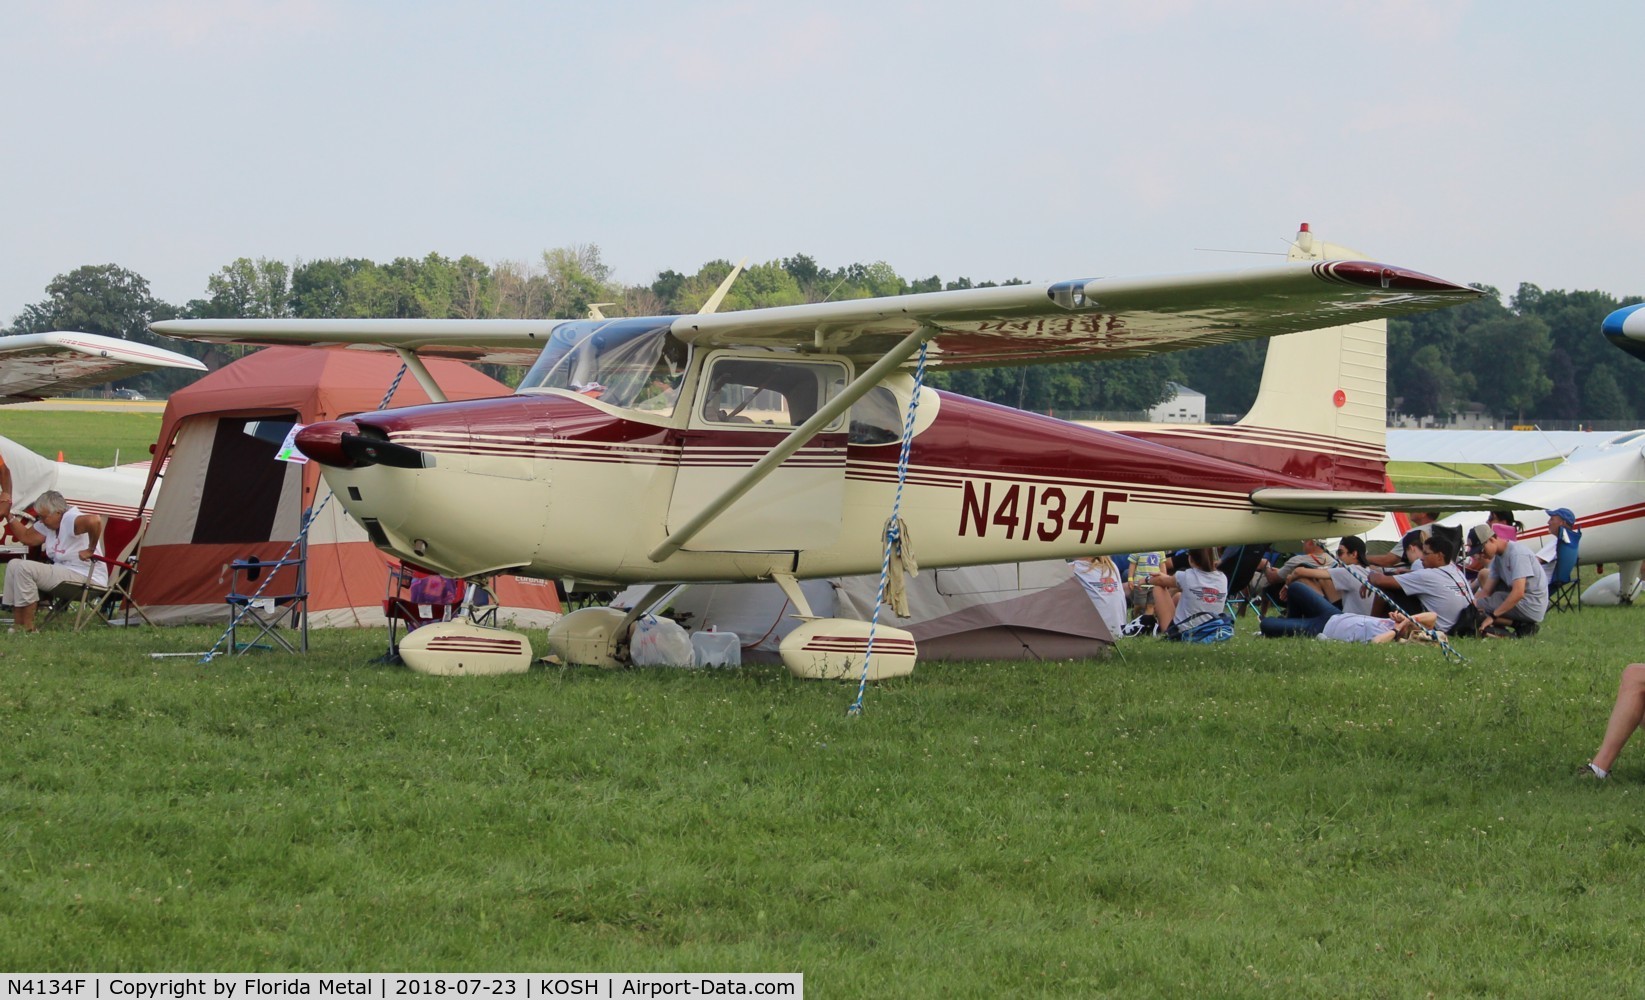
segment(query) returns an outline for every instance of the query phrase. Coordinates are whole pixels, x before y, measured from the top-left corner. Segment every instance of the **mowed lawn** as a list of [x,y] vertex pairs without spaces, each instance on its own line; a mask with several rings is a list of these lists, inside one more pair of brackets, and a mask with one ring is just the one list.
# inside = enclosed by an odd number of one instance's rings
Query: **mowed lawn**
[[379,632],[321,631],[308,657],[266,654],[230,660],[150,659],[150,650],[205,650],[218,632],[202,628],[0,637],[0,966],[8,970],[802,970],[811,995],[1573,996],[1637,993],[1645,933],[1634,916],[1645,889],[1645,744],[1623,757],[1614,780],[1600,787],[1571,777],[1598,743],[1622,664],[1636,658],[1643,609],[1613,608],[1562,615],[1533,640],[1466,645],[1463,665],[1426,646],[1359,647],[1249,636],[1212,648],[1131,639],[1106,662],[923,664],[913,677],[871,687],[862,717],[847,717],[853,686],[793,680],[773,666],[699,672],[545,667],[511,679],[436,679],[377,664]]
[[60,451],[65,461],[77,464],[98,467],[150,460],[150,448],[160,432],[162,414],[157,412],[127,412],[27,410],[14,407],[0,407],[0,436],[5,436],[49,459],[55,459]]

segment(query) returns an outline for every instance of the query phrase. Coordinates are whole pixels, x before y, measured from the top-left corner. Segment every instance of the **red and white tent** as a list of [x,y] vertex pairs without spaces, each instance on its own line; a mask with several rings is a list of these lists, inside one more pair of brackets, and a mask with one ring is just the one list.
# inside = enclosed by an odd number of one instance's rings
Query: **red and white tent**
[[[145,500],[155,493],[162,463],[165,476],[142,547],[135,597],[156,623],[227,622],[228,563],[250,557],[265,561],[279,560],[298,536],[306,510],[325,503],[308,532],[307,575],[311,626],[383,625],[382,606],[391,559],[373,546],[362,528],[330,496],[317,465],[276,461],[277,445],[247,432],[248,425],[259,420],[311,423],[376,409],[401,367],[397,358],[373,352],[338,349],[272,347],[255,352],[171,395],[155,450],[156,460],[145,490]],[[548,581],[502,575],[496,580],[502,619],[523,627],[544,627],[556,618],[560,607],[554,586]],[[509,388],[460,362],[430,360],[427,366],[444,392],[453,400],[508,395]],[[390,405],[409,406],[430,401],[410,375],[402,379]],[[272,594],[290,586],[277,579],[265,593]]]

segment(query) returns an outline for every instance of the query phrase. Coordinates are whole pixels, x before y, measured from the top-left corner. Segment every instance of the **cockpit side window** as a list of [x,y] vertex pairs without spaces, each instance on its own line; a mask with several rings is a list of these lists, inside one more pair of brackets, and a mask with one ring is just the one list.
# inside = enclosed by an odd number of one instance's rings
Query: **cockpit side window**
[[626,407],[657,415],[670,415],[678,398],[689,359],[689,347],[670,333],[671,321],[654,318],[571,322],[556,327],[540,358],[522,380],[517,392],[530,393],[559,389],[582,394],[618,407]]
[[710,367],[700,409],[701,418],[709,423],[730,424],[748,424],[780,428],[793,428],[803,423],[845,385],[847,372],[842,364],[830,362],[810,362],[739,358],[719,358]]

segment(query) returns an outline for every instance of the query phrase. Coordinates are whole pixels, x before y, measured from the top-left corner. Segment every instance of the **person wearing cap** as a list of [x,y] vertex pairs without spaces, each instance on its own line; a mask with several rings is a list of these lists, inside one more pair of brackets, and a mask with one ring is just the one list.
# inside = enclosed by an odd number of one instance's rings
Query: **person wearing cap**
[[1545,575],[1534,554],[1516,539],[1512,525],[1498,524],[1475,526],[1469,533],[1470,549],[1481,552],[1492,560],[1478,582],[1476,600],[1485,616],[1482,623],[1486,635],[1506,636],[1511,626],[1514,635],[1522,638],[1535,634],[1548,609],[1548,593]]
[[1562,507],[1544,511],[1549,520],[1548,525],[1550,537],[1555,543],[1567,545],[1580,539],[1581,532],[1576,523],[1576,517],[1571,509]]

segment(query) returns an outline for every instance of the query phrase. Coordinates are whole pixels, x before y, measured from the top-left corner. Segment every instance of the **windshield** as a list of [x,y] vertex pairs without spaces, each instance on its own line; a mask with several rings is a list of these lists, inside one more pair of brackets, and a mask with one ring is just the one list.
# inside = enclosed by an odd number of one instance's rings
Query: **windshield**
[[541,356],[521,382],[518,392],[534,392],[561,389],[597,398],[609,404],[660,414],[671,414],[681,386],[689,353],[688,346],[670,334],[671,319],[651,317],[636,319],[581,321],[556,326]]

